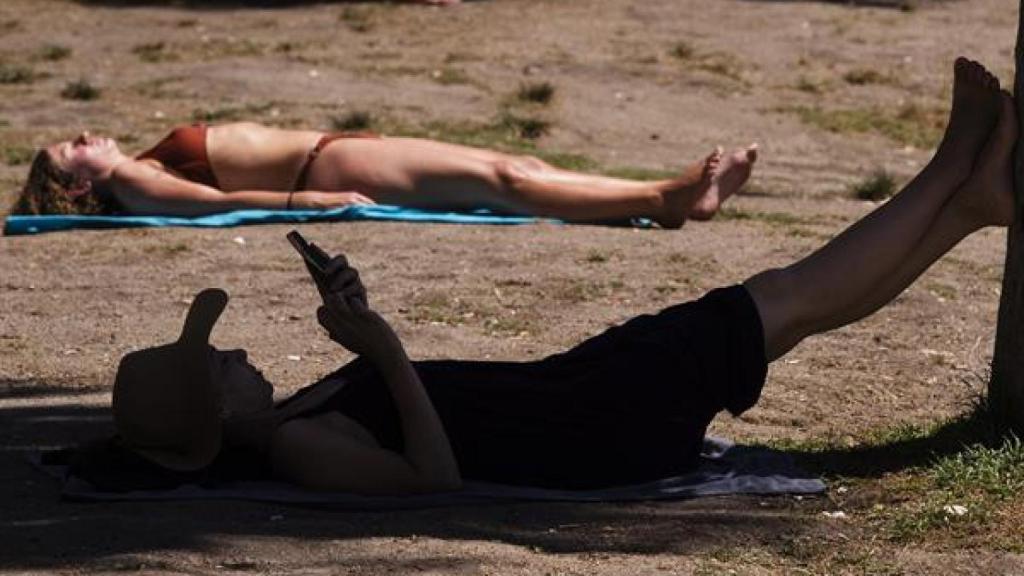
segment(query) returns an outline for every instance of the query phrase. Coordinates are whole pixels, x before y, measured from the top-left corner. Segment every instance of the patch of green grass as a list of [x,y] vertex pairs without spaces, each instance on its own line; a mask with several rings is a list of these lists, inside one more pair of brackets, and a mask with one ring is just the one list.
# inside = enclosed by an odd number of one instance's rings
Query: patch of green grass
[[200,56],[205,59],[253,56],[259,56],[264,54],[268,48],[264,43],[248,38],[236,39],[238,38],[210,38],[210,39],[198,45],[198,51]]
[[89,80],[81,79],[79,80],[67,83],[60,93],[61,97],[72,100],[90,101],[98,99],[101,94],[101,90],[90,83]]
[[562,169],[585,172],[591,172],[596,171],[599,165],[597,161],[585,155],[576,153],[571,153],[532,148],[526,152],[537,157],[554,166]]
[[376,27],[376,23],[373,17],[373,12],[371,8],[365,7],[350,6],[344,8],[339,16],[339,21],[343,22],[350,30],[359,33],[366,33],[371,31]]
[[171,51],[164,41],[155,42],[140,44],[133,47],[131,51],[144,62],[153,63],[178,60],[179,55]]
[[567,278],[545,291],[548,296],[556,301],[571,304],[577,304],[594,300],[609,295],[610,291],[610,287],[601,282],[587,279],[571,279]]
[[746,220],[762,222],[769,225],[787,227],[795,225],[810,225],[816,222],[812,219],[783,212],[748,211],[726,206],[719,210],[717,217],[723,220]]
[[884,136],[900,144],[926,149],[934,147],[942,136],[946,114],[942,110],[925,108],[912,104],[907,104],[895,111],[884,108],[863,108],[832,110],[826,110],[816,107],[795,107],[782,110],[796,113],[803,122],[836,134],[851,134],[874,133]]
[[471,80],[468,74],[463,70],[457,68],[445,67],[431,72],[430,76],[432,80],[442,85],[461,85],[470,84]]
[[604,253],[597,250],[592,250],[583,258],[583,262],[592,264],[605,263],[609,261],[610,257],[609,255]]
[[608,176],[632,180],[651,181],[671,179],[678,176],[678,172],[670,170],[639,167],[623,166],[604,169],[602,173]]
[[899,542],[919,540],[934,530],[974,530],[992,520],[992,516],[1002,503],[1020,496],[1024,490],[1024,445],[1019,438],[1011,437],[994,444],[971,444],[952,454],[939,457],[923,471],[923,476],[911,485],[919,493],[894,510],[890,517],[884,519],[890,538]]
[[521,84],[516,95],[519,101],[530,103],[545,105],[549,104],[552,100],[555,94],[556,90],[555,86],[549,82],[545,82],[527,83]]
[[410,320],[416,323],[441,324],[453,326],[463,324],[468,320],[476,317],[476,311],[471,309],[464,301],[457,297],[452,297],[449,293],[436,290],[429,290],[415,296],[407,313]]
[[156,254],[171,257],[186,253],[191,251],[191,247],[187,243],[181,242],[175,242],[175,243],[147,246],[144,251],[151,254]]
[[18,145],[3,147],[3,156],[5,163],[9,166],[17,166],[26,164],[31,161],[35,154],[34,148]]
[[700,52],[690,43],[682,41],[676,43],[669,51],[670,56],[692,68],[727,78],[736,81],[743,82],[743,72],[747,66],[737,57],[731,54],[723,52]]
[[37,56],[40,60],[51,61],[58,61],[66,59],[70,57],[72,53],[72,49],[66,46],[55,44],[46,44],[38,51]]
[[511,113],[507,113],[502,116],[501,122],[516,133],[521,138],[532,140],[538,139],[549,133],[551,126],[549,121],[539,118],[527,116],[521,116]]
[[269,102],[265,103],[254,103],[241,106],[228,106],[210,109],[206,108],[198,108],[194,109],[191,116],[193,121],[214,123],[213,122],[237,121],[244,120],[256,116],[264,114],[274,108],[274,103]]
[[850,188],[850,192],[851,196],[859,200],[872,201],[880,201],[888,198],[897,192],[897,184],[895,179],[887,170],[879,168],[873,172],[863,180],[854,184]]
[[43,76],[29,67],[23,66],[0,64],[0,84],[28,84]]
[[863,489],[848,509],[856,516],[864,517],[891,541],[901,543],[930,540],[943,533],[955,542],[966,536],[977,537],[998,547],[1019,545],[1019,535],[1004,538],[995,532],[1015,523],[1007,524],[1002,511],[1019,509],[1024,493],[1024,445],[1018,437],[1001,435],[996,432],[990,412],[984,401],[979,401],[970,411],[958,417],[934,424],[903,424],[863,434],[856,438],[831,436],[798,441],[773,441],[769,445],[789,452],[804,466],[835,478],[836,484],[859,486]]
[[364,131],[369,130],[373,127],[375,122],[373,116],[370,112],[361,110],[353,110],[338,116],[334,116],[330,118],[330,122],[333,129],[337,131]]
[[811,78],[811,77],[801,75],[795,87],[797,90],[811,94],[819,95],[824,93],[828,87],[827,81]]

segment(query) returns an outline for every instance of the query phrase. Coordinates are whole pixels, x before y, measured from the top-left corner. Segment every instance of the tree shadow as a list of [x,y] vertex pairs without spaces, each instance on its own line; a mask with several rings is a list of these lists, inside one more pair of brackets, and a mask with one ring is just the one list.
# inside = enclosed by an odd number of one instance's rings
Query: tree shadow
[[87,6],[98,6],[116,8],[165,7],[193,10],[213,11],[243,9],[283,9],[328,4],[403,4],[408,3],[394,0],[247,0],[74,0],[78,3]]
[[956,454],[973,445],[997,446],[1006,439],[995,427],[987,403],[980,398],[967,413],[944,423],[925,434],[912,434],[900,436],[897,428],[894,440],[853,447],[831,447],[823,449],[800,449],[782,450],[790,455],[803,467],[826,476],[830,475],[860,478],[878,478],[890,473],[927,465],[942,457]]
[[910,11],[919,7],[930,4],[937,4],[954,1],[952,0],[743,0],[747,2],[764,3],[814,3],[837,4],[851,7],[876,8],[886,8],[904,11]]
[[33,378],[12,378],[0,377],[0,400],[9,399],[19,399],[42,398],[61,396],[69,397],[90,395],[106,391],[107,387],[76,385],[73,380],[68,379],[42,383]]
[[[429,537],[452,541],[489,541],[515,545],[546,553],[681,554],[801,535],[811,524],[779,510],[790,505],[790,500],[745,497],[711,498],[674,502],[615,504],[544,503],[471,506],[407,511],[343,512],[234,501],[172,502],[75,503],[59,500],[60,482],[47,476],[29,462],[29,456],[41,449],[69,446],[114,432],[110,408],[39,401],[25,407],[19,398],[14,407],[0,408],[0,506],[5,511],[0,518],[0,570],[54,570],[74,566],[114,571],[157,568],[151,554],[193,551],[240,548],[234,544],[264,538],[281,538],[278,548],[300,554],[308,545],[363,548],[363,539]],[[447,555],[416,560],[415,566],[373,547],[357,558],[343,559],[340,564],[390,566],[400,573],[428,567],[444,572],[467,568]],[[458,562],[485,564],[487,558],[460,558]],[[270,552],[261,562],[280,562]]]

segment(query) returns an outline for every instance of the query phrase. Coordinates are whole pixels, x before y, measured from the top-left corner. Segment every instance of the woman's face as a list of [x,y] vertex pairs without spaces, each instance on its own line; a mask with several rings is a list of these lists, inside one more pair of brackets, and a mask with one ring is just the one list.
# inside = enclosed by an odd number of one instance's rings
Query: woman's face
[[56,165],[63,170],[69,172],[82,179],[92,180],[108,176],[113,169],[124,157],[113,139],[92,136],[89,132],[84,132],[72,140],[60,142],[47,148],[48,152]]
[[254,414],[271,408],[273,404],[273,386],[263,377],[261,372],[251,365],[244,350],[230,350],[222,351],[214,349],[211,355],[211,377],[215,386],[221,391],[222,402],[221,407],[223,420],[229,420]]

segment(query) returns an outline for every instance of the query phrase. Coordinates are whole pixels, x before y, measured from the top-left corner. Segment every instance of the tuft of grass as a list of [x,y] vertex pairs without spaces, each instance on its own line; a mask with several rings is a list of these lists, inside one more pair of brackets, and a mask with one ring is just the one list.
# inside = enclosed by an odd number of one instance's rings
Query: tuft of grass
[[8,20],[0,21],[0,34],[3,34],[16,31],[21,29],[22,25],[21,21],[14,19],[10,19]]
[[148,253],[161,255],[167,257],[171,257],[190,252],[191,248],[187,243],[181,242],[176,242],[176,243],[148,246],[143,250]]
[[84,79],[79,80],[67,83],[60,93],[61,97],[66,99],[88,101],[94,100],[99,98],[101,94],[101,90],[93,85],[88,81]]
[[517,93],[517,98],[521,101],[531,103],[546,105],[551,102],[555,94],[555,86],[549,82],[542,82],[521,84]]
[[339,116],[333,116],[330,120],[333,129],[339,131],[362,131],[369,130],[374,124],[374,117],[370,112],[359,110],[353,110]]
[[907,104],[895,111],[877,107],[833,110],[827,110],[817,107],[793,107],[782,110],[797,114],[803,122],[836,134],[851,134],[874,133],[884,136],[900,144],[926,149],[934,147],[941,138],[945,114],[943,110],[924,108],[915,104]]
[[41,76],[29,67],[21,66],[6,65],[0,64],[0,84],[28,84],[33,82]]
[[675,44],[669,52],[670,56],[695,68],[706,72],[742,82],[744,66],[742,62],[734,55],[722,52],[699,52],[689,42],[682,41]]
[[501,117],[501,122],[507,127],[512,130],[521,138],[532,140],[538,139],[550,133],[551,123],[541,118],[518,116],[511,113],[506,113]]
[[254,103],[241,106],[228,106],[210,109],[204,108],[198,108],[194,109],[191,115],[193,121],[202,122],[210,122],[237,121],[263,114],[274,108],[274,103],[270,102],[266,103]]
[[677,172],[669,170],[625,166],[623,167],[614,167],[602,171],[604,175],[631,180],[650,181],[662,180],[674,178],[679,174]]
[[14,145],[3,148],[3,156],[5,163],[9,166],[17,166],[26,164],[32,159],[35,154],[34,148],[18,145]]
[[852,185],[850,189],[851,195],[857,199],[869,201],[880,201],[888,198],[895,194],[897,187],[896,180],[889,172],[882,168],[878,168],[863,180]]
[[38,58],[47,61],[58,61],[66,59],[70,57],[72,53],[72,49],[66,46],[55,44],[46,44],[38,51]]
[[167,44],[162,41],[147,43],[137,45],[132,48],[131,52],[140,58],[143,62],[152,63],[177,60],[177,55],[169,51]]
[[885,84],[893,81],[890,77],[876,70],[869,68],[857,68],[846,72],[843,76],[843,80],[849,84],[854,85]]
[[783,212],[773,212],[747,211],[727,206],[720,209],[717,216],[723,220],[741,220],[759,221],[774,226],[779,226],[786,227],[796,225],[807,225],[816,223],[813,219],[803,217]]
[[350,6],[343,9],[339,16],[339,21],[343,22],[351,30],[358,33],[366,33],[371,31],[377,26],[373,19],[371,10],[367,8],[361,7]]
[[669,52],[671,56],[680,60],[688,60],[692,58],[696,55],[696,51],[692,45],[685,41],[680,41],[675,44]]
[[462,85],[471,83],[471,79],[465,71],[457,68],[445,67],[431,72],[430,76],[432,80],[442,85]]
[[819,95],[824,93],[827,88],[827,82],[821,80],[813,79],[807,76],[801,76],[798,80],[796,87],[797,90],[811,94]]

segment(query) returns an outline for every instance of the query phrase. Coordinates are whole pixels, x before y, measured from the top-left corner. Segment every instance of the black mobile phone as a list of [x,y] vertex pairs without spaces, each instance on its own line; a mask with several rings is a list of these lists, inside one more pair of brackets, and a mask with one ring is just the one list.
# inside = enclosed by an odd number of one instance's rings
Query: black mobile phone
[[297,230],[292,230],[286,236],[289,241],[311,267],[322,275],[326,275],[327,269],[331,259],[329,255],[315,244],[307,241]]

